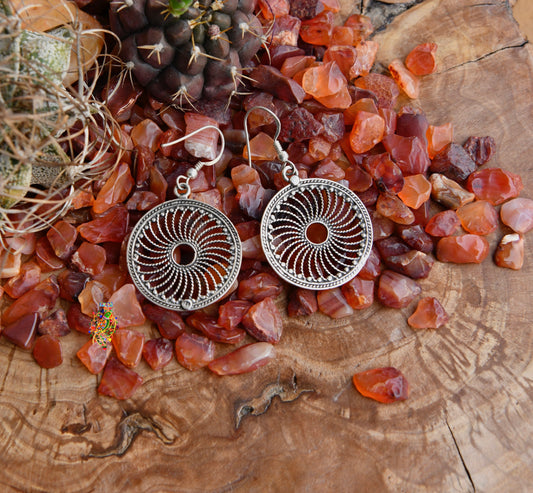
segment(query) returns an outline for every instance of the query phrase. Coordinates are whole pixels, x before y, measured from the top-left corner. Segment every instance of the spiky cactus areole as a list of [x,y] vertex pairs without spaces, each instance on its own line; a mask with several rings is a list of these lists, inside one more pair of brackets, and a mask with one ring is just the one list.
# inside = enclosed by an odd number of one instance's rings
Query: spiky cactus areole
[[266,41],[261,22],[254,15],[255,2],[251,0],[203,0],[199,1],[155,0],[111,0],[110,27],[121,39],[120,56],[125,63],[125,69],[130,71],[141,86],[145,87],[152,96],[160,101],[180,107],[194,107],[194,102],[200,99],[215,99],[230,98],[237,94],[246,76],[243,70]]

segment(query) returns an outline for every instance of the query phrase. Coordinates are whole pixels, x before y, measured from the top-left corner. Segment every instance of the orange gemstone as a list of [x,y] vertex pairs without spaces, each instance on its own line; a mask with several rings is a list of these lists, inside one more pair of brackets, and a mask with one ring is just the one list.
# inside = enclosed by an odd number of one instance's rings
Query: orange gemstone
[[413,213],[396,195],[380,193],[376,205],[376,210],[383,216],[398,224],[406,225],[414,223],[415,218]]
[[115,169],[102,188],[98,193],[93,206],[94,212],[98,214],[104,212],[113,206],[124,201],[126,199],[133,187],[134,181],[131,175],[128,163],[123,162]]
[[437,237],[451,236],[457,229],[460,225],[460,221],[455,210],[447,210],[435,214],[428,222],[425,227],[425,230],[429,235]]
[[349,70],[348,77],[351,80],[361,76],[365,76],[369,74],[375,62],[379,46],[377,42],[371,41],[364,41],[355,46],[356,54],[354,62]]
[[495,263],[500,267],[508,268],[518,270],[522,268],[524,259],[524,240],[522,235],[515,233],[506,235],[501,239],[494,256]]
[[18,298],[37,285],[40,281],[41,269],[34,261],[29,261],[21,266],[19,274],[11,278],[4,284],[3,288],[8,295],[14,299]]
[[107,363],[101,380],[98,389],[98,393],[122,400],[130,398],[138,388],[142,385],[143,381],[142,377],[132,370],[127,368],[114,358]]
[[64,260],[68,258],[74,249],[74,244],[77,237],[77,232],[75,227],[66,221],[61,220],[55,224],[48,230],[46,236],[48,239],[49,243],[57,257]]
[[488,201],[481,200],[475,201],[458,208],[456,212],[461,222],[462,226],[467,232],[479,235],[486,235],[494,231],[498,225],[498,215],[495,208]]
[[[274,141],[272,137],[264,132],[261,132],[254,137],[254,138],[250,140],[251,157],[252,161],[259,160],[265,160],[267,161],[276,159],[277,155],[274,145]],[[248,160],[248,149],[245,145],[243,152],[243,158]]]
[[417,77],[409,71],[399,59],[395,59],[389,64],[388,68],[391,75],[398,85],[405,93],[409,97],[413,99],[418,98],[420,89],[419,88],[419,81]]
[[308,68],[303,76],[302,83],[303,89],[309,94],[316,98],[321,98],[337,94],[342,88],[346,87],[347,82],[339,67],[334,60],[317,66]]
[[[206,129],[188,138],[185,142],[185,149],[195,157],[200,158],[213,159],[217,156],[218,150],[219,132],[214,129]],[[206,126],[214,126],[218,128],[218,124],[216,120],[196,113],[189,112],[185,113],[186,133],[188,135],[194,131]]]
[[323,313],[335,319],[353,315],[353,309],[344,296],[340,288],[334,288],[330,289],[318,291],[317,296],[318,309]]
[[481,263],[487,256],[489,252],[489,243],[484,237],[472,234],[467,234],[460,236],[442,237],[437,244],[436,255],[439,261],[444,262],[461,263]]
[[382,117],[376,114],[363,111],[358,111],[354,116],[354,124],[349,136],[351,149],[356,153],[363,153],[368,151],[381,141],[383,137],[385,128],[385,123]]
[[500,215],[503,223],[511,228],[515,232],[524,234],[527,233],[533,229],[533,200],[526,198],[515,198],[503,204],[500,210]]
[[215,345],[213,341],[200,335],[184,333],[179,337],[177,339],[175,345],[178,362],[184,367],[192,371],[205,367],[214,359],[215,353]]
[[419,302],[415,311],[408,319],[408,323],[412,328],[419,329],[432,328],[436,329],[441,327],[449,321],[449,317],[441,303],[435,297],[424,297]]
[[274,359],[275,353],[274,346],[266,342],[257,342],[259,343],[250,344],[243,346],[230,353],[211,361],[208,366],[210,370],[219,375],[232,375],[245,373],[253,371],[267,364]]
[[355,14],[348,17],[343,25],[356,28],[359,32],[362,39],[366,39],[374,30],[372,23],[369,17],[359,14]]
[[76,354],[82,363],[92,374],[99,374],[103,369],[111,352],[111,345],[109,345],[105,348],[96,342],[89,340],[80,348]]
[[141,359],[145,338],[144,334],[133,330],[122,329],[116,330],[112,337],[112,343],[118,358],[123,364],[129,368],[137,366]]
[[345,125],[353,125],[356,115],[358,111],[364,111],[370,113],[379,114],[378,110],[375,103],[373,99],[369,98],[361,98],[347,108],[343,112],[344,121]]
[[346,79],[350,79],[350,70],[357,58],[357,50],[352,46],[341,46],[335,45],[329,47],[325,52],[323,58],[323,62],[326,63],[334,61],[336,63]]
[[[288,77],[292,77],[299,72],[311,66],[315,61],[317,57],[301,55],[287,58],[283,63],[280,70],[282,74]],[[250,122],[253,129],[256,125],[252,126]]]
[[353,377],[353,383],[356,388],[363,396],[368,397],[382,403],[392,403],[398,401],[407,400],[409,393],[409,388],[407,380],[400,371],[392,367],[386,367],[384,368],[378,368],[357,373]]
[[507,200],[518,196],[523,188],[522,180],[520,176],[509,171],[498,168],[486,168],[473,172],[468,178],[466,186],[469,191],[475,194],[476,197],[481,200],[487,200],[494,205],[499,205]]
[[440,126],[429,125],[427,130],[426,135],[428,142],[428,153],[431,160],[437,153],[445,148],[449,144],[453,141],[453,127],[452,123],[447,123]]
[[259,0],[258,5],[264,18],[268,20],[273,20],[273,19],[288,15],[290,10],[290,4],[288,0]]
[[63,360],[62,355],[61,343],[58,339],[50,335],[42,335],[35,340],[35,342],[32,353],[37,363],[43,368],[49,369],[54,368],[62,364]]
[[157,124],[151,119],[147,118],[142,121],[133,127],[130,135],[134,145],[136,146],[143,145],[149,147],[155,152],[158,149],[159,139],[163,132]]
[[330,44],[330,41],[334,24],[333,12],[326,11],[309,20],[304,20],[301,25],[300,34],[301,39],[307,43],[314,45],[326,46]]
[[431,197],[431,183],[427,180],[423,174],[418,174],[404,177],[404,185],[402,189],[398,194],[399,197],[405,205],[413,209],[417,209]]
[[433,43],[425,43],[417,46],[408,54],[405,61],[406,67],[414,74],[418,76],[432,74],[436,69],[436,59],[435,55],[437,48],[437,44]]
[[148,340],[144,345],[142,353],[145,360],[153,370],[159,370],[169,364],[173,357],[173,345],[170,340],[163,338],[154,339]]
[[115,316],[118,326],[122,328],[139,325],[145,322],[145,317],[136,296],[135,287],[133,284],[126,284],[121,287],[109,298],[109,302],[113,303],[113,313]]
[[341,287],[342,292],[346,300],[351,307],[357,310],[366,308],[372,305],[374,298],[374,281],[361,279],[360,277],[356,277]]

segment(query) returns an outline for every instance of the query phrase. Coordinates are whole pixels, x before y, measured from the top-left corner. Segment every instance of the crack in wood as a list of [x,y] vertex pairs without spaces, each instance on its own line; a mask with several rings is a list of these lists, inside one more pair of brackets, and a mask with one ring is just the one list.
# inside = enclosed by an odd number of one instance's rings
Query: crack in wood
[[402,3],[392,4],[387,3],[377,0],[369,3],[369,6],[364,1],[361,9],[361,13],[369,17],[371,20],[374,27],[374,34],[384,30],[396,17],[424,1],[425,0],[408,0]]
[[472,63],[476,63],[489,57],[506,50],[522,48],[529,44],[529,40],[525,40],[521,44],[506,46],[502,47],[478,57],[472,60],[468,60],[459,64],[455,65],[437,73],[441,74],[448,72],[461,67]]
[[249,415],[258,416],[265,413],[269,408],[274,397],[278,397],[283,402],[291,402],[297,399],[303,393],[316,391],[314,389],[298,388],[297,380],[297,376],[293,374],[290,384],[283,384],[279,382],[273,383],[265,387],[260,395],[249,400],[242,402],[236,406],[235,413],[235,428],[238,429],[243,418]]
[[138,412],[134,412],[125,416],[117,425],[117,430],[115,442],[111,447],[103,450],[95,450],[95,446],[88,455],[82,457],[83,459],[92,458],[105,458],[113,455],[122,456],[127,452],[141,431],[149,431],[155,434],[158,439],[162,441],[165,445],[171,445],[174,441],[165,435],[160,425],[155,422],[152,418],[144,416]]
[[447,420],[445,418],[445,422],[450,433],[454,444],[458,455],[471,485],[474,493],[476,492],[476,488],[469,470],[466,464],[463,456],[460,450],[459,446],[452,430]]

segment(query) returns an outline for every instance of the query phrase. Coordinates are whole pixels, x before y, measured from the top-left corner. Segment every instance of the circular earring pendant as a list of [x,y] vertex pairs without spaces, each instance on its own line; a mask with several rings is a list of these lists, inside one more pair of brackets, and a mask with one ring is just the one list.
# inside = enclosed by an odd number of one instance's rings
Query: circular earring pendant
[[331,181],[317,178],[301,180],[297,185],[288,185],[274,196],[265,210],[261,224],[261,241],[267,260],[280,277],[293,285],[307,289],[322,290],[337,287],[352,279],[363,267],[370,254],[372,246],[372,227],[369,214],[361,200],[350,189]]
[[191,199],[175,199],[155,207],[141,218],[132,231],[127,247],[127,264],[132,280],[142,294],[150,301],[158,305],[172,310],[183,311],[196,310],[212,304],[224,296],[236,281],[241,263],[241,244],[236,229],[226,216],[210,205]]

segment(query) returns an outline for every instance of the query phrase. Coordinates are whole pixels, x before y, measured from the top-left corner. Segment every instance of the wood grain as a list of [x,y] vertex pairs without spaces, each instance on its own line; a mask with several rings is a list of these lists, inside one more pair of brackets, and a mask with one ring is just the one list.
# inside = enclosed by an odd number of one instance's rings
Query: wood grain
[[[438,297],[451,315],[450,323],[438,331],[412,331],[405,322],[415,306],[397,311],[376,306],[347,320],[334,321],[320,315],[304,320],[287,320],[276,362],[250,375],[220,378],[205,371],[190,373],[173,362],[161,372],[151,372],[143,362],[138,369],[146,382],[131,400],[120,402],[96,395],[97,378],[84,370],[74,355],[85,339],[80,333],[65,337],[65,361],[59,369],[41,370],[33,363],[31,355],[0,341],[0,450],[3,460],[0,483],[2,491],[179,491],[188,492],[261,491],[416,492],[455,491],[512,492],[529,491],[533,482],[533,308],[530,286],[533,270],[533,258],[529,249],[521,272],[499,269],[489,260],[474,266],[436,265],[422,285],[424,294]],[[439,71],[422,80],[420,103],[434,125],[453,121],[456,141],[462,143],[470,135],[493,135],[499,147],[491,163],[521,174],[525,185],[523,196],[532,196],[533,180],[531,156],[533,129],[533,59],[530,47],[520,33],[506,1],[427,0],[404,11],[378,33],[380,63],[406,55],[418,42],[433,41],[439,44]],[[350,382],[353,372],[389,364],[401,369],[411,383],[411,397],[403,403],[382,405],[358,395]],[[503,229],[488,236],[493,252]]]

